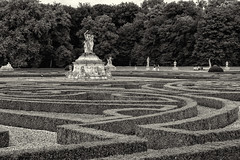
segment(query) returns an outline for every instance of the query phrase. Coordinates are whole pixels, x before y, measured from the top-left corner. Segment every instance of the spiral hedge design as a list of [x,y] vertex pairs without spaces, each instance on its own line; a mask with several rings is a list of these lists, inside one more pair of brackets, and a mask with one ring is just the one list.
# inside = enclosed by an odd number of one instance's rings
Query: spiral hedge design
[[[30,79],[25,77],[18,81],[8,81],[4,78],[0,79],[0,123],[6,125],[57,132],[57,145],[36,148],[26,150],[20,149],[16,152],[0,149],[0,158],[17,159],[25,158],[32,159],[63,159],[167,159],[203,159],[207,157],[214,159],[224,158],[228,159],[240,156],[240,123],[238,118],[239,112],[240,88],[238,79],[226,82],[224,78],[220,78],[212,80],[204,78],[204,80],[179,79],[141,78],[125,78],[118,80],[96,81],[85,82],[57,79],[52,80],[41,78],[41,81],[37,78]],[[8,144],[9,136],[7,131],[0,131],[0,142],[4,141],[4,145],[0,146],[5,148]]]

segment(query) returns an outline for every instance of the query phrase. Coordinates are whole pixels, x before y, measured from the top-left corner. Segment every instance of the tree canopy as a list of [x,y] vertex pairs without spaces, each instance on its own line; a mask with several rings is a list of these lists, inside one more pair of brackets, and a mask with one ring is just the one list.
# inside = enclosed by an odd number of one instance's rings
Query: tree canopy
[[184,1],[166,3],[162,0],[143,0],[141,7],[133,3],[122,3],[118,5],[106,5],[100,4],[92,6],[87,3],[82,3],[76,8],[59,4],[48,5],[42,4],[37,0],[0,0],[0,66],[9,62],[15,67],[63,67],[71,63],[83,53],[83,33],[88,29],[94,36],[94,51],[99,57],[105,61],[109,56],[113,56],[113,64],[118,65],[145,65],[147,57],[150,57],[150,65],[171,65],[175,59],[179,65],[207,65],[209,57],[216,65],[224,65],[225,61],[229,61],[231,65],[240,65],[240,2],[235,1],[217,0],[209,0],[208,2],[201,0],[197,3]]

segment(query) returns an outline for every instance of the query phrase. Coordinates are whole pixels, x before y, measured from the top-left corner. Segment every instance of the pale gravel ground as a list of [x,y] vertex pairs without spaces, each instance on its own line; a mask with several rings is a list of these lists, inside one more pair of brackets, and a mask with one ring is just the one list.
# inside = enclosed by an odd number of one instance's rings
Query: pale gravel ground
[[17,127],[8,126],[0,125],[0,128],[4,129],[9,131],[10,138],[10,142],[9,147],[4,148],[0,148],[0,152],[5,151],[9,151],[25,149],[39,148],[43,147],[60,145],[58,144],[57,143],[57,133],[43,130],[36,130],[23,128]]

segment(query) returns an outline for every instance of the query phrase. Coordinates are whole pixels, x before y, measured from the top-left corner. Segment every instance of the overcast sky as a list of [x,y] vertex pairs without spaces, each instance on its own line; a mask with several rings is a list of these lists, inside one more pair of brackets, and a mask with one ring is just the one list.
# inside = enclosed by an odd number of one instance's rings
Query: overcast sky
[[[52,4],[53,2],[60,3],[66,5],[71,5],[73,7],[77,7],[80,2],[83,3],[90,3],[91,5],[100,4],[120,4],[122,2],[132,2],[140,6],[140,4],[144,1],[142,0],[41,0],[39,1],[46,4],[48,3]],[[171,2],[176,0],[165,0],[165,2]]]

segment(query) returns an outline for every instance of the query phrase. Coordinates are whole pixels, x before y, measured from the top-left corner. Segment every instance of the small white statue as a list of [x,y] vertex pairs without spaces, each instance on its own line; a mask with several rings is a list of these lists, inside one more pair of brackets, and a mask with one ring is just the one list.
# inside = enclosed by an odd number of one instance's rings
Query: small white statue
[[147,70],[151,69],[149,68],[150,58],[148,56],[147,61],[146,71]]
[[147,67],[149,67],[150,58],[148,56],[147,61]]
[[208,62],[209,60],[209,67],[210,69],[212,65],[211,64],[211,59],[209,58]]
[[178,69],[176,59],[174,62],[174,68],[173,66],[172,70],[177,71]]
[[112,63],[112,57],[110,56],[107,60],[107,65],[110,65],[111,67]]
[[177,66],[177,62],[175,60],[174,62],[174,67],[176,67]]
[[230,68],[229,65],[228,67],[229,63],[227,60],[226,63],[225,70],[230,70]]
[[111,71],[116,70],[116,68],[112,63],[112,57],[110,56],[107,60],[107,64],[106,65],[110,70]]
[[13,71],[14,70],[10,63],[8,61],[7,65],[1,67],[0,70],[3,71]]
[[136,64],[134,69],[137,70],[137,67]]

